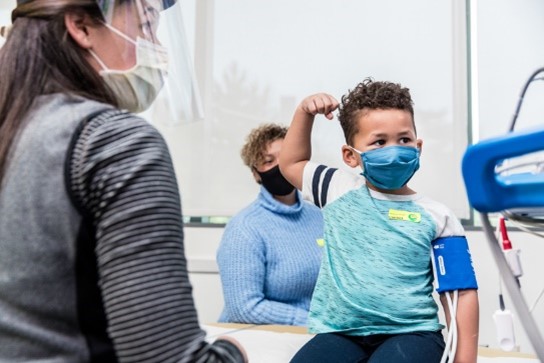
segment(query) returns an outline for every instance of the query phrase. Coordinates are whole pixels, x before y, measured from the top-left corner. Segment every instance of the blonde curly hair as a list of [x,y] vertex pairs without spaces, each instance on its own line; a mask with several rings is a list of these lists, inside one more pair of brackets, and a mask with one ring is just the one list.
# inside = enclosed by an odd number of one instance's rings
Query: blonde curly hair
[[241,157],[245,165],[252,169],[259,163],[264,160],[264,154],[270,143],[279,139],[284,139],[287,132],[287,127],[272,123],[264,124],[252,130],[246,138],[246,142],[241,150]]

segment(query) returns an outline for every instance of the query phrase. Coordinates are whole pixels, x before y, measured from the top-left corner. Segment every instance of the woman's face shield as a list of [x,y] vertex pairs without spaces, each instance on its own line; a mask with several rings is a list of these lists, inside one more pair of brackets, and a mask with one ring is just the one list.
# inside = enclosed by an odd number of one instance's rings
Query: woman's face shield
[[[146,54],[146,62],[165,62],[164,48],[166,50],[168,66],[164,78],[163,86],[153,103],[145,113],[145,117],[152,122],[158,122],[170,125],[175,125],[203,118],[199,92],[194,72],[192,58],[187,43],[180,2],[176,0],[97,0],[107,25],[122,33],[132,40],[138,46],[139,40],[159,45],[156,50],[162,54]],[[137,51],[132,46],[120,51],[119,56],[124,58],[128,61],[135,59]],[[147,47],[147,52],[155,47]]]

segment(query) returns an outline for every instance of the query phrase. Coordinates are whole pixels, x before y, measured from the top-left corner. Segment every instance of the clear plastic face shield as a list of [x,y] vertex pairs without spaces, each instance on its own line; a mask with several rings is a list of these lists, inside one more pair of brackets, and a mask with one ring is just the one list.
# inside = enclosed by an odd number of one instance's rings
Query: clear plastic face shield
[[180,2],[176,0],[96,0],[103,14],[106,27],[119,37],[119,51],[116,55],[126,64],[135,64],[133,68],[128,70],[131,74],[127,78],[127,70],[118,70],[106,67],[104,63],[97,59],[103,69],[101,73],[110,87],[117,94],[121,95],[120,106],[137,113],[145,112],[144,116],[150,121],[170,125],[175,125],[201,119],[203,115],[192,59],[187,43]]

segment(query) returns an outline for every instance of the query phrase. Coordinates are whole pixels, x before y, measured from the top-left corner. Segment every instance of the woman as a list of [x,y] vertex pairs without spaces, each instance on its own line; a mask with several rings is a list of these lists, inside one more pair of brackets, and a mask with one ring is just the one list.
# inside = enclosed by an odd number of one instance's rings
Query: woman
[[12,14],[13,24],[0,54],[0,240],[0,361],[51,362],[246,362],[243,351],[234,340],[219,339],[208,345],[198,324],[184,257],[180,198],[169,152],[160,134],[144,120],[131,113],[146,109],[160,90],[166,70],[166,52],[155,36],[161,9],[174,3],[151,0],[19,0]]
[[217,254],[217,258],[222,284],[225,303],[224,309],[219,321],[224,322],[263,324],[305,325],[310,304],[311,297],[318,274],[321,256],[321,250],[318,243],[323,233],[323,223],[321,213],[318,208],[303,201],[294,187],[285,180],[279,171],[278,158],[287,128],[273,124],[265,124],[253,130],[249,135],[241,153],[243,161],[250,169],[256,182],[262,185],[257,199],[231,219],[226,227]]

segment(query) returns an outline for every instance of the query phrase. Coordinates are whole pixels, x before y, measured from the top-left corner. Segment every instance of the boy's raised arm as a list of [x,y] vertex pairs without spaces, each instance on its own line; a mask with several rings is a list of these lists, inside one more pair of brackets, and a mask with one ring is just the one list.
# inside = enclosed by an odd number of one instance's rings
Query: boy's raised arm
[[316,114],[322,114],[332,121],[333,116],[332,112],[338,108],[338,102],[333,96],[323,93],[319,93],[305,98],[299,105],[296,110],[293,119],[283,143],[279,160],[279,164],[281,172],[286,179],[298,189],[302,189],[304,167],[311,157],[311,133],[314,119]]

